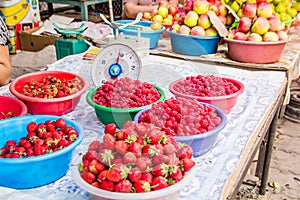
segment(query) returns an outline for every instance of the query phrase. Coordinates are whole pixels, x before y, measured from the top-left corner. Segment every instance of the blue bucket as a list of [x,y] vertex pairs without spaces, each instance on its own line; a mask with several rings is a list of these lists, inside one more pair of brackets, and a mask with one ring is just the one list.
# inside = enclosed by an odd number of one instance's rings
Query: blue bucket
[[[66,147],[57,151],[38,156],[19,158],[0,158],[0,186],[18,189],[23,189],[32,188],[45,185],[55,181],[66,174],[69,168],[72,156],[72,153],[76,146],[80,144],[83,138],[83,128],[77,123],[75,121],[64,118],[67,124],[73,127],[78,132],[78,138],[73,143]],[[58,116],[42,115],[29,115],[25,116],[12,118],[0,121],[1,132],[0,143],[0,147],[4,147],[6,140],[12,140],[19,141],[21,137],[25,137],[27,134],[26,125],[33,121],[37,123],[45,122],[47,120],[55,120],[59,118]]]
[[[165,29],[164,25],[161,30],[145,31],[141,31],[141,37],[149,38],[150,40],[150,49],[156,48],[159,40],[161,37],[161,35]],[[138,30],[139,29],[131,27],[127,27],[124,29],[119,29],[119,32],[125,34],[123,35],[137,36]],[[152,24],[152,22],[141,21],[135,24],[135,25],[147,27],[150,27]],[[131,22],[134,20],[116,20],[115,23],[118,24],[126,24]],[[113,29],[114,35],[115,33],[115,28],[111,26]]]
[[166,31],[170,35],[172,51],[181,54],[193,56],[197,56],[216,53],[218,48],[218,45],[220,38],[219,36],[200,36],[186,35],[173,32],[169,30]]

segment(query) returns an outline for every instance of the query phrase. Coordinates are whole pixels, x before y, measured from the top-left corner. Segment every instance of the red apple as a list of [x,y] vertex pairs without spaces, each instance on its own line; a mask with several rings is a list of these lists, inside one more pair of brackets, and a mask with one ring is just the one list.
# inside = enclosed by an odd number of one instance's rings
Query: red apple
[[246,34],[242,32],[237,32],[234,34],[234,38],[233,39],[237,40],[241,40],[245,41],[247,38]]
[[267,2],[261,2],[263,3],[259,3],[257,7],[257,16],[262,17],[268,18],[272,16],[272,12],[273,12],[271,3]]
[[280,30],[276,32],[279,37],[279,40],[287,40],[288,39],[288,35],[286,31],[282,30]]
[[169,9],[169,13],[174,16],[177,12],[178,14],[178,8],[176,6],[172,5],[170,5],[168,9]]
[[185,25],[181,25],[178,30],[178,33],[181,34],[189,35],[190,33],[190,28],[189,27]]
[[280,30],[284,28],[284,25],[281,21],[277,16],[272,16],[269,18],[268,19],[270,26],[269,31],[275,31],[275,32]]
[[257,4],[255,3],[247,2],[242,9],[242,15],[245,17],[254,18],[256,15],[257,8]]
[[200,26],[196,26],[192,28],[190,34],[190,35],[199,36],[205,36],[205,30]]
[[193,8],[194,0],[186,0],[184,6],[185,11],[186,13],[192,10],[193,10]]
[[247,33],[250,29],[252,24],[252,20],[248,17],[244,17],[240,18],[240,19],[237,26],[237,30],[240,32]]

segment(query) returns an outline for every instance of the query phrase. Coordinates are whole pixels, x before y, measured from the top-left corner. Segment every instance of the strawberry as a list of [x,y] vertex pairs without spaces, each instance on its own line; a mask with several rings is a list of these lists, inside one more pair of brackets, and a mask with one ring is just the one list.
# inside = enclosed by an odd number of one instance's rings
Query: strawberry
[[67,136],[68,140],[72,142],[76,140],[78,137],[78,133],[74,130],[75,131],[70,131]]
[[99,155],[96,151],[92,150],[91,150],[87,152],[86,153],[83,157],[83,159],[85,159],[91,162],[93,160],[98,158],[99,156]]
[[83,169],[82,173],[81,171],[81,176],[86,182],[90,184],[94,182],[96,180],[96,176],[92,173],[85,169]]
[[114,168],[112,168],[108,170],[106,174],[106,179],[112,182],[121,182],[119,181],[123,180],[122,174],[121,170]]
[[47,124],[45,122],[46,127],[46,131],[50,132],[51,131],[55,130],[56,128],[54,124],[55,123],[51,123]]
[[99,140],[94,140],[96,141],[93,141],[89,144],[88,151],[92,151],[90,150],[97,151],[99,149],[100,145],[101,144]]
[[131,169],[128,175],[129,180],[132,182],[136,182],[141,179],[142,175],[142,173],[138,168],[135,168]]
[[176,183],[183,179],[183,175],[182,172],[178,166],[173,166],[175,165],[169,167],[169,178],[172,178],[175,182]]
[[119,154],[123,155],[127,152],[129,147],[128,143],[123,140],[118,140],[120,141],[115,141],[115,149]]
[[138,193],[149,192],[151,191],[151,187],[150,183],[144,180],[137,180],[139,181],[135,182],[133,186],[136,192]]
[[63,148],[69,146],[72,142],[67,140],[63,138],[60,140],[59,141],[57,145],[61,148]]
[[130,193],[132,188],[132,183],[128,180],[124,180],[120,181],[120,182],[116,184],[115,188],[115,192],[117,192]]
[[38,133],[41,132],[42,133],[48,131],[46,129],[46,125],[44,123],[40,123],[37,125],[37,129]]
[[103,146],[106,150],[107,149],[113,150],[115,146],[114,147],[115,141],[115,137],[113,135],[109,134],[104,134],[103,139]]
[[158,165],[162,163],[169,163],[170,159],[167,155],[159,154],[157,155],[155,155],[152,157],[152,161],[154,165]]
[[9,146],[16,145],[16,141],[14,140],[7,140],[5,144],[5,146]]
[[142,157],[138,157],[136,163],[136,167],[137,167],[142,171],[148,170],[146,169],[152,166],[152,162],[151,159],[147,156],[140,156]]
[[141,156],[142,154],[142,148],[141,144],[136,142],[132,142],[129,146],[128,150],[133,153],[137,156]]
[[143,136],[145,135],[148,130],[147,125],[144,123],[136,123],[135,125],[135,129],[138,134],[138,135]]
[[136,163],[137,158],[135,154],[131,152],[128,152],[124,154],[122,161],[124,164],[132,164]]
[[167,164],[163,163],[162,164],[154,166],[152,170],[152,174],[157,177],[159,176],[166,177],[168,176],[169,170],[169,166]]
[[193,151],[191,147],[187,145],[185,145],[179,149],[176,154],[177,156],[180,160],[184,158],[192,159],[191,158],[193,154]]
[[106,124],[104,131],[104,133],[107,133],[113,135],[115,134],[117,126],[116,128],[116,125],[113,123],[108,123],[110,124]]
[[108,171],[109,170],[105,170],[101,171],[98,175],[97,180],[100,182],[106,179],[106,175]]
[[89,171],[93,173],[94,174],[98,174],[105,169],[105,165],[100,162],[99,161],[94,159],[94,160],[91,161],[88,166]]
[[164,134],[163,133],[160,129],[156,128],[155,128],[151,130],[150,130],[146,133],[145,140],[146,142],[151,144],[155,144],[159,143],[162,138]]
[[97,188],[100,188],[100,183],[98,181],[94,181],[96,182],[91,183],[91,185]]
[[66,126],[66,121],[62,118],[57,118],[59,119],[55,120],[55,126],[61,129],[65,128]]
[[187,158],[183,158],[180,162],[181,169],[184,173],[189,171],[196,165],[195,161],[192,160]]
[[148,171],[144,172],[143,171],[141,179],[146,181],[150,183],[151,184],[152,184],[153,178],[153,176],[151,172],[146,172]]
[[117,130],[115,134],[116,140],[123,140],[127,139],[128,135],[123,132],[124,131],[119,130],[118,132]]
[[109,166],[110,168],[111,166],[112,161],[114,158],[114,156],[111,150],[107,149],[104,149],[103,152],[100,153],[100,161],[104,164]]
[[106,180],[102,180],[100,183],[100,188],[104,190],[110,191],[114,191],[115,189],[115,184],[113,182]]
[[36,122],[31,122],[27,124],[26,129],[28,132],[28,133],[33,132],[35,132],[37,128],[37,126]]
[[153,178],[152,185],[151,185],[154,191],[158,190],[163,189],[169,186],[169,185],[166,178],[162,177],[158,176],[160,177],[157,177]]
[[177,150],[174,146],[173,144],[169,143],[167,143],[167,144],[163,146],[163,150],[164,154],[169,155],[174,154]]

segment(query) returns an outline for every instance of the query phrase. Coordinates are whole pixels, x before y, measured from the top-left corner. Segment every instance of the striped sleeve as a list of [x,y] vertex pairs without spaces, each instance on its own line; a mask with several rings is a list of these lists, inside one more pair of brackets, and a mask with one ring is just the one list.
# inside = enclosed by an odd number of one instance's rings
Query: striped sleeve
[[0,45],[8,45],[9,43],[9,38],[8,31],[6,25],[3,20],[1,16],[0,19]]

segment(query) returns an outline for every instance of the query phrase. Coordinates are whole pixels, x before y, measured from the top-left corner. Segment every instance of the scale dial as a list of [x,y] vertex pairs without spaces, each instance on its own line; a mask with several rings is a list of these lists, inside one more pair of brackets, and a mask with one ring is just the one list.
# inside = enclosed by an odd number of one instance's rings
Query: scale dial
[[132,79],[138,79],[140,73],[141,65],[141,61],[139,57],[133,49],[126,45],[117,43],[109,45],[103,49],[99,53],[94,60],[92,67],[92,79],[95,86],[99,86],[108,81],[112,81],[118,78],[124,77],[128,77]]

